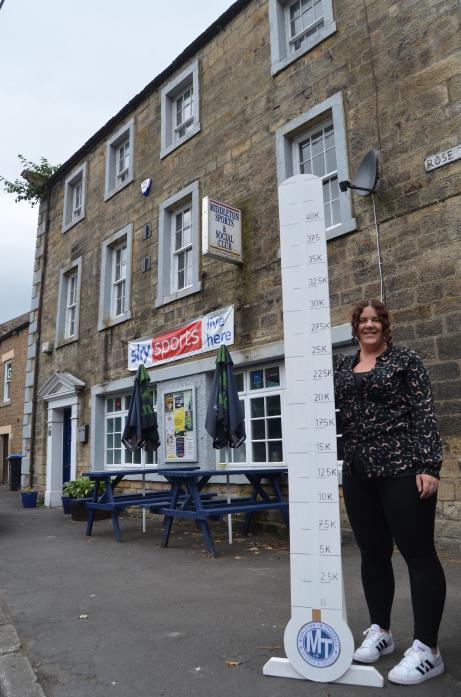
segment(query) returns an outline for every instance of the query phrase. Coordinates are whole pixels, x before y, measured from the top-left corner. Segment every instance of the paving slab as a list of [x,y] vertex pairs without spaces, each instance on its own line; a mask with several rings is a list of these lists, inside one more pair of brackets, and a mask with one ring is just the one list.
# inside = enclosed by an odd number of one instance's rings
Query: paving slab
[[37,681],[37,677],[28,659],[21,655],[9,655],[0,657],[0,687],[2,697],[46,697],[40,685]]
[[[209,559],[201,536],[192,526],[175,524],[168,549],[161,548],[161,519],[149,520],[146,534],[142,533],[140,519],[122,519],[123,543],[115,543],[110,521],[95,522],[93,538],[85,537],[85,524],[72,521],[58,509],[21,509],[18,494],[0,489],[0,589],[22,644],[22,653],[27,656],[47,697],[214,697],[356,697],[376,694],[377,689],[264,677],[261,670],[271,656],[284,657],[283,634],[290,612],[288,540],[258,536],[238,539],[229,547],[225,526],[212,525],[219,557]],[[396,591],[393,616],[393,630],[397,645],[396,655],[383,657],[377,666],[385,677],[385,690],[391,690],[393,697],[455,697],[461,693],[461,643],[459,639],[459,618],[461,614],[461,566],[459,560],[443,555],[448,585],[447,607],[439,638],[447,669],[444,675],[413,688],[389,684],[386,675],[411,642],[412,619],[410,595],[405,563],[395,555]],[[349,622],[356,641],[361,641],[368,619],[360,581],[360,560],[355,544],[347,543],[342,549]]]

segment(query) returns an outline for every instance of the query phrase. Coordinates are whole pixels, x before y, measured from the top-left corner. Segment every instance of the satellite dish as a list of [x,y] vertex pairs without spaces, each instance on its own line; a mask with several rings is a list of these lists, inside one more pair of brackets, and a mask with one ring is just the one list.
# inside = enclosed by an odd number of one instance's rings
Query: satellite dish
[[340,191],[346,192],[349,188],[357,191],[360,196],[366,196],[377,191],[378,186],[379,172],[378,173],[379,157],[378,151],[373,149],[368,152],[359,166],[355,176],[352,181],[346,180],[339,182]]

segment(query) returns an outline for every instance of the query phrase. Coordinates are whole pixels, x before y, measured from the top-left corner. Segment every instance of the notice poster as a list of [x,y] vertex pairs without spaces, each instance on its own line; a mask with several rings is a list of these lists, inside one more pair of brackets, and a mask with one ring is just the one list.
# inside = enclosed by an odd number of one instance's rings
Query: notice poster
[[196,461],[195,405],[194,400],[194,392],[192,388],[180,390],[164,394],[164,406],[165,442],[166,446],[165,459],[168,462],[189,462]]

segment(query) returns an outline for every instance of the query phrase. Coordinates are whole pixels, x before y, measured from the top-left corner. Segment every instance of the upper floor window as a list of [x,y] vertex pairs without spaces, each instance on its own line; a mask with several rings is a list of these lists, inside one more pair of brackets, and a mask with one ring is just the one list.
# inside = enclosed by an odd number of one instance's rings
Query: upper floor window
[[336,31],[336,25],[333,18],[332,0],[269,0],[270,34],[272,66],[272,74],[275,74]]
[[125,238],[119,245],[115,245],[112,249],[111,257],[112,265],[112,307],[111,316],[115,318],[123,315],[126,309],[126,291],[127,269],[127,242]]
[[131,224],[116,232],[103,242],[100,287],[99,315],[98,328],[100,330],[131,318],[130,300],[131,278],[131,257],[133,228]]
[[85,199],[86,177],[86,163],[84,163],[65,180],[64,191],[64,209],[62,230],[65,232],[71,227],[77,223],[85,217]]
[[192,131],[193,125],[193,86],[191,83],[185,91],[177,96],[175,100],[175,124],[174,128],[175,132],[175,141],[178,142],[186,135]]
[[74,337],[76,332],[76,321],[77,299],[77,291],[78,275],[76,271],[68,275],[67,282],[66,315],[65,332],[65,338]]
[[129,170],[130,162],[130,144],[128,139],[116,149],[116,160],[117,182],[120,185],[124,183],[127,179],[129,175],[130,169]]
[[286,5],[286,13],[289,26],[289,36],[288,41],[292,52],[298,51],[302,46],[306,45],[313,36],[320,31],[324,24],[324,0],[296,0]]
[[187,187],[160,204],[159,217],[159,249],[157,298],[155,303],[157,307],[189,294],[199,291],[201,287],[199,276],[199,187],[197,181]]
[[313,174],[322,178],[326,232],[328,240],[356,229],[356,221],[352,216],[351,199],[350,194],[340,193],[338,181],[349,179],[345,127],[341,92],[336,94],[286,124],[276,132],[277,168],[279,184],[295,174]]
[[172,252],[173,260],[172,269],[173,273],[172,284],[172,290],[178,291],[189,287],[192,283],[192,207],[190,202],[185,205],[171,214],[172,230]]
[[132,119],[121,128],[107,141],[106,150],[105,196],[105,201],[130,183],[134,177],[133,159],[134,137],[134,120]]
[[4,364],[4,371],[3,394],[3,402],[9,402],[11,399],[11,393],[12,371],[12,361],[6,361]]
[[60,270],[56,327],[56,338],[55,342],[57,347],[65,343],[77,340],[79,335],[80,294],[82,261],[81,256],[70,265]]
[[330,118],[326,123],[320,124],[293,141],[293,157],[295,173],[305,173],[314,174],[322,178],[325,219],[325,223],[327,230],[341,223],[340,202],[340,192],[338,182],[334,126]]
[[161,149],[160,158],[164,157],[181,144],[200,131],[199,112],[199,84],[198,61],[195,61],[166,85],[161,92]]

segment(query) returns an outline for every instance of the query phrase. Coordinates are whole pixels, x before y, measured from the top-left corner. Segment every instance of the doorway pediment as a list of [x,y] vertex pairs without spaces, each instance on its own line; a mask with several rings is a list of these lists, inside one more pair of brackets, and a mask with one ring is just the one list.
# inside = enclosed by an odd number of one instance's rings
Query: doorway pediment
[[38,392],[38,396],[44,400],[47,401],[77,394],[85,387],[86,383],[80,380],[71,374],[66,372],[54,372],[48,379]]

